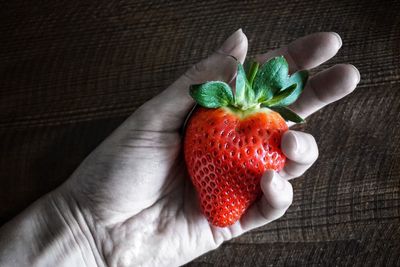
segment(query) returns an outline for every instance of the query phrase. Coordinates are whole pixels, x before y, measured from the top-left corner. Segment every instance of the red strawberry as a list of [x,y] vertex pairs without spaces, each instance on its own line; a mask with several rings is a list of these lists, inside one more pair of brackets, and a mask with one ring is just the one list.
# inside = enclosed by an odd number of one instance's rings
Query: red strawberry
[[280,148],[282,134],[288,129],[285,119],[301,123],[301,118],[285,107],[295,101],[302,91],[308,76],[307,72],[301,71],[289,77],[287,61],[282,57],[278,57],[269,61],[260,67],[257,63],[253,63],[246,77],[243,67],[239,62],[236,83],[236,92],[234,96],[228,84],[218,81],[209,82],[191,87],[191,95],[201,107],[196,110],[189,120],[186,129],[184,144],[185,159],[190,176],[199,196],[202,211],[212,225],[224,227],[231,225],[237,221],[251,204],[261,195],[260,180],[263,173],[267,170],[282,170],[286,159]]

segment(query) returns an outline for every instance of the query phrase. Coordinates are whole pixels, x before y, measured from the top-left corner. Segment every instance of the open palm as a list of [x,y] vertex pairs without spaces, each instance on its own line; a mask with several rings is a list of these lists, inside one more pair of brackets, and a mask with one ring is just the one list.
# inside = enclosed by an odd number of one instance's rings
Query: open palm
[[[289,179],[300,176],[311,166],[318,156],[318,151],[315,141],[311,135],[289,130],[282,139],[282,148],[288,159],[284,169],[280,173],[267,172],[260,181],[264,196],[250,208],[240,221],[230,227],[222,228],[211,226],[200,212],[196,195],[187,174],[182,154],[181,129],[187,115],[194,104],[188,93],[188,89],[191,84],[200,83],[211,80],[222,80],[231,83],[235,76],[236,64],[231,55],[243,63],[247,52],[247,38],[240,29],[226,40],[220,49],[208,58],[195,65],[163,92],[143,105],[133,114],[85,160],[72,176],[60,189],[74,200],[89,227],[99,254],[108,266],[168,266],[181,265],[218,246],[224,241],[267,223],[282,216],[291,203],[293,191]],[[351,65],[342,64],[334,66],[311,77],[302,96],[290,107],[302,116],[306,117],[326,105],[343,97],[355,88],[359,80],[359,74],[356,68]],[[335,55],[341,45],[340,37],[333,33],[317,33],[296,40],[288,46],[256,57],[261,62],[278,55],[284,55],[289,63],[291,72],[301,69],[309,69],[317,66]]]

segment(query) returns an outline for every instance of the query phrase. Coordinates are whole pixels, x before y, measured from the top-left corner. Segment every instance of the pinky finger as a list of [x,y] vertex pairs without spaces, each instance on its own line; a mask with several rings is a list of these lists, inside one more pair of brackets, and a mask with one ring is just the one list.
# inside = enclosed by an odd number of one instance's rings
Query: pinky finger
[[279,174],[273,171],[267,171],[263,176],[261,180],[261,188],[263,192],[263,195],[259,201],[253,204],[240,221],[241,227],[243,231],[248,231],[264,225],[281,217],[282,217],[291,204],[293,199],[293,189],[291,184],[287,180],[282,178]]

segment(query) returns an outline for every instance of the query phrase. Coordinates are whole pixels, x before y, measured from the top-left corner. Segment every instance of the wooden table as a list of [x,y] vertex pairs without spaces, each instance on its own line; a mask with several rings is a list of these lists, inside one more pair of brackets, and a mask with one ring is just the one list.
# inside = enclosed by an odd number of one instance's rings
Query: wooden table
[[357,90],[349,97],[324,109],[311,117],[302,129],[316,136],[320,149],[319,161],[303,178],[294,181],[294,203],[283,218],[260,229],[251,232],[223,245],[217,250],[195,260],[190,266],[339,265],[400,265],[400,62],[400,1],[348,1],[309,0],[282,1],[274,0],[237,3],[233,1],[182,1],[178,2],[110,0],[88,1],[30,1],[3,1],[0,10],[0,220],[3,224],[32,202],[64,181],[86,156],[118,125],[141,104],[162,90],[194,63],[209,54],[233,31],[241,27],[249,38],[250,56],[288,43],[298,37],[317,31],[336,31],[343,37],[343,47],[337,56],[319,69],[343,62],[351,62],[359,68],[362,78]]

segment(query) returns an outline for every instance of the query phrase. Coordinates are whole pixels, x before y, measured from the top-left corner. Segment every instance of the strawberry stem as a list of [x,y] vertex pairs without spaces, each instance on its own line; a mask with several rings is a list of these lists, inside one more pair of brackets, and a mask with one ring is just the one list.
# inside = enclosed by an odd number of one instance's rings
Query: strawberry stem
[[254,78],[255,78],[259,68],[260,64],[258,62],[254,61],[253,61],[250,67],[250,69],[248,73],[247,74],[247,79],[249,83],[250,87],[254,86],[253,85]]

